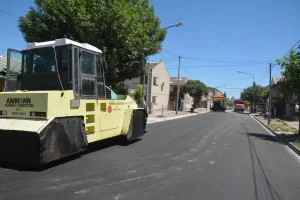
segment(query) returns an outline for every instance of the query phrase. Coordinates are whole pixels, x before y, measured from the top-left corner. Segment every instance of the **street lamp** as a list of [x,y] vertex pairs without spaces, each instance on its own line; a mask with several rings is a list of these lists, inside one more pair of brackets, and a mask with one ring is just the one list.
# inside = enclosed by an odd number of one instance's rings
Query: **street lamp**
[[253,78],[253,83],[254,95],[253,99],[254,103],[254,110],[253,110],[255,114],[256,112],[256,86],[255,88],[256,85],[255,80],[255,76],[252,74],[244,72],[238,71],[236,72],[240,73],[252,76]]
[[172,25],[161,29],[168,29],[174,27],[178,27],[183,26],[184,23],[183,22],[179,22],[179,23]]
[[[150,98],[150,89],[149,91],[151,81],[150,80],[149,76],[150,74],[150,64],[148,61],[148,67],[147,78],[148,76],[147,83],[146,99],[146,103],[148,107],[149,106]],[[179,23],[163,28],[160,30],[168,29],[174,27],[178,27],[183,26],[183,22],[179,22]],[[178,88],[177,93],[177,100],[176,113],[177,115],[178,106],[179,90],[179,69],[178,72],[178,81],[177,90]],[[149,112],[151,112],[151,109],[149,109]]]
[[[177,88],[177,92],[176,103],[176,114],[178,114],[179,98],[179,87],[180,71],[180,55],[179,57],[178,72]],[[179,22],[179,23],[169,26],[165,28],[162,29],[168,29],[174,27],[178,27],[183,26],[184,23],[183,22]]]

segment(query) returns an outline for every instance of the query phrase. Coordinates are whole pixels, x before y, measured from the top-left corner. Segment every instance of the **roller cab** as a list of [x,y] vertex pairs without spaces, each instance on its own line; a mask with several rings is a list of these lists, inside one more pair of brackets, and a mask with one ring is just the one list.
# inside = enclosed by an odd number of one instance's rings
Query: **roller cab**
[[112,91],[105,83],[104,72],[106,64],[102,57],[102,51],[93,46],[85,43],[79,43],[66,39],[57,39],[57,40],[38,43],[29,43],[24,51],[20,51],[9,49],[8,54],[5,92],[0,92],[0,163],[6,163],[32,167],[47,163],[85,151],[90,143],[112,137],[124,135],[128,141],[144,136],[146,123],[145,110],[138,107],[130,97],[122,97],[118,95],[112,95]]

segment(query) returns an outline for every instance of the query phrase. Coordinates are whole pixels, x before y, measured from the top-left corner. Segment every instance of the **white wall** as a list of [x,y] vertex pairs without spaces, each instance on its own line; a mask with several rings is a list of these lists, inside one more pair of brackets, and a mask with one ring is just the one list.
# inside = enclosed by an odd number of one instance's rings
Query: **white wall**
[[[151,97],[150,102],[151,100],[151,110],[161,110],[163,106],[163,109],[167,110],[169,100],[170,84],[170,77],[166,68],[163,62],[161,62],[156,66],[152,69],[152,72]],[[157,81],[157,85],[154,85],[153,79],[154,77],[158,77]],[[153,97],[156,96],[156,102],[153,102]]]

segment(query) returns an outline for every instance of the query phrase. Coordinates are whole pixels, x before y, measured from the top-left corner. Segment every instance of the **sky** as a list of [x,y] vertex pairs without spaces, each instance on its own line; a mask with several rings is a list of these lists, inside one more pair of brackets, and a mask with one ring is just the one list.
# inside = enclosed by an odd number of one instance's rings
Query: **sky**
[[[169,29],[161,52],[148,58],[152,62],[163,61],[170,75],[177,77],[179,61],[178,57],[181,56],[180,69],[180,76],[185,77],[189,77],[194,80],[199,80],[211,87],[217,87],[222,92],[226,92],[228,97],[232,97],[239,98],[241,90],[252,85],[253,79],[251,75],[236,73],[239,71],[253,74],[257,84],[265,86],[269,84],[269,62],[275,63],[276,58],[281,58],[300,38],[300,16],[299,12],[300,4],[300,0],[254,0],[250,1],[230,0],[212,0],[208,1],[198,0],[187,0],[185,4],[183,0],[150,0],[154,6],[156,16],[161,19],[161,28],[167,27],[171,25],[183,22],[183,26]],[[11,0],[9,1],[1,0],[0,17],[0,55],[6,55],[7,48],[17,49],[22,50],[26,44],[17,26],[17,16],[22,16],[26,14],[30,6],[34,6],[34,0]],[[280,66],[274,65],[272,69],[272,77],[280,77]],[[6,14],[2,11],[10,13]]]

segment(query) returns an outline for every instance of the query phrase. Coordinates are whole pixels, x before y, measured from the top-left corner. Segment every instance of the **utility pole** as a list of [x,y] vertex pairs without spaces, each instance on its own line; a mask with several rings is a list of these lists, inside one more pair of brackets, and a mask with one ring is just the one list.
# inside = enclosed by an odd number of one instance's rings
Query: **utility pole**
[[272,69],[272,65],[270,62],[269,67],[269,102],[268,113],[269,111],[268,118],[268,124],[270,124],[271,116],[271,101],[272,103],[271,96],[271,75]]
[[150,98],[151,98],[150,95],[151,94],[150,91],[151,84],[150,73],[150,62],[148,62],[147,78],[147,83],[146,98],[146,105],[148,108],[148,113],[151,113]]
[[179,99],[179,86],[180,72],[180,66],[181,56],[179,56],[178,71],[178,76],[177,87],[177,91],[176,106],[176,114],[178,114]]
[[253,110],[255,114],[256,112],[256,84],[254,79],[253,84],[254,95],[253,99],[254,105],[254,109]]

